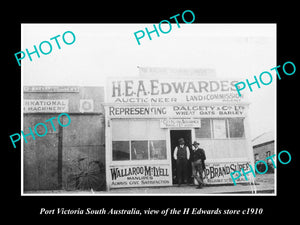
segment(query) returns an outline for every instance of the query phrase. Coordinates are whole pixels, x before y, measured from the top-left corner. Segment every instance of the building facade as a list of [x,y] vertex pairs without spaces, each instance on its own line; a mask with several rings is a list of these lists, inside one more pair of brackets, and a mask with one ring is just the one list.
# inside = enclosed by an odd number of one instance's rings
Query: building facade
[[[188,78],[174,73],[172,77],[158,76],[151,72],[149,76],[143,74],[138,77],[118,78],[109,79],[107,84],[105,108],[106,158],[106,177],[108,189],[126,187],[170,186],[177,183],[175,162],[172,156],[175,148],[178,144],[178,139],[183,138],[191,150],[192,141],[198,141],[207,154],[206,167],[204,171],[205,183],[233,183],[229,173],[243,169],[248,172],[250,162],[253,165],[253,151],[251,145],[248,116],[247,115],[249,104],[243,97],[239,97],[234,86],[237,81],[205,76],[206,77],[192,76]],[[244,176],[242,176],[236,181],[245,182]]]
[[[184,138],[186,144],[192,151],[192,143],[196,140],[205,151],[207,159],[205,163],[204,178],[205,182],[211,184],[222,184],[233,183],[229,173],[243,169],[248,172],[250,164],[254,164],[253,151],[251,144],[248,113],[249,103],[244,96],[239,97],[234,86],[237,80],[231,79],[218,79],[212,71],[200,70],[152,70],[141,68],[139,76],[133,77],[110,78],[107,82],[105,93],[103,87],[43,86],[25,86],[23,97],[23,130],[25,134],[37,124],[63,113],[68,113],[71,119],[70,125],[65,127],[59,126],[56,120],[53,120],[55,129],[48,124],[48,134],[29,141],[23,145],[23,177],[24,191],[49,190],[108,190],[114,188],[168,186],[177,184],[176,165],[173,154],[180,138]],[[190,184],[196,182],[191,175],[191,161],[188,166]],[[63,124],[68,123],[68,119],[64,116],[60,118]],[[248,182],[242,175],[236,182]],[[184,74],[189,74],[189,78],[185,77]],[[44,130],[36,131],[42,134]]]
[[[271,131],[270,132],[266,132],[260,135],[252,140],[254,158],[255,162],[263,160],[264,161],[266,161],[266,158],[271,156],[275,154],[275,146],[274,133],[275,132]],[[267,162],[268,168],[267,172],[271,173],[274,172],[274,167],[272,162],[270,158]],[[259,171],[264,172],[266,168],[264,164],[263,163],[259,163],[257,167],[258,167]]]
[[[36,124],[41,123],[47,124],[47,134],[42,137],[36,136],[34,141],[29,135],[27,143],[23,142],[23,177],[24,191],[47,190],[83,190],[92,188],[95,190],[105,190],[105,143],[103,103],[104,97],[104,91],[103,87],[39,86],[24,86],[23,99],[23,130],[25,134],[29,133],[29,127],[33,128]],[[70,116],[71,122],[69,126],[63,127],[59,125],[56,119],[52,120],[54,127],[49,123],[44,122],[53,117],[57,118],[60,113],[66,113]],[[43,126],[37,126],[37,132],[41,134],[45,132]],[[68,123],[68,119],[64,116],[60,118],[62,124]]]

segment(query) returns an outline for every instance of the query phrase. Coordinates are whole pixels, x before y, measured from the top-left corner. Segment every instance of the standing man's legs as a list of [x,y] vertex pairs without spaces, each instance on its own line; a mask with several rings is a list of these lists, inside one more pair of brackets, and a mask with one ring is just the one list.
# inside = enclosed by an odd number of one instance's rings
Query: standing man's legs
[[183,170],[182,166],[182,162],[181,161],[183,160],[177,159],[176,162],[177,177],[177,181],[179,186],[182,182],[182,168]]
[[182,168],[183,172],[183,179],[184,183],[187,183],[188,173],[188,163],[187,159],[183,159],[182,162],[183,160],[182,164],[183,170]]
[[199,164],[198,165],[198,169],[197,167],[199,174],[199,178],[200,184],[199,185],[203,186],[204,185],[203,176],[203,165],[201,159]]
[[[204,181],[200,178],[202,177],[201,174],[199,170],[200,170],[199,167],[200,167],[199,160],[196,160],[198,161],[193,162],[193,177],[197,180],[199,187],[203,182]],[[200,173],[198,176],[198,172]]]
[[192,174],[193,178],[197,179],[196,178],[197,174],[196,166],[195,162],[192,162]]
[[192,174],[193,178],[197,180],[197,181],[199,185],[199,180],[197,174],[197,170],[198,172],[196,162],[192,162]]

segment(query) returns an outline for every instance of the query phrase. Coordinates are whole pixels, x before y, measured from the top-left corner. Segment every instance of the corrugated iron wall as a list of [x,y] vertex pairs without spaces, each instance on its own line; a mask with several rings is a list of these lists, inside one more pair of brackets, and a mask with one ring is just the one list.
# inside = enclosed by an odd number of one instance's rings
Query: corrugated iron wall
[[[58,124],[57,119],[52,120],[56,129],[55,131],[49,122],[44,121],[54,116],[57,118],[60,113],[25,113],[23,118],[24,124],[23,130],[25,134],[29,133],[29,126],[33,130],[36,123],[46,123],[48,131],[46,135],[42,137],[35,135],[35,140],[30,136],[27,137],[28,143],[24,143],[23,157],[24,169],[23,173],[24,177],[24,191],[41,190],[91,190],[101,190],[105,189],[105,130],[103,107],[103,87],[80,87],[78,93],[24,93],[24,99],[69,99],[69,114],[71,121],[69,126],[63,127]],[[89,112],[81,112],[79,105],[81,99],[93,99],[94,103],[93,110]],[[68,118],[64,116],[60,119],[64,124],[68,124]],[[38,133],[44,134],[44,130],[43,126],[38,126]]]
[[[48,131],[47,135],[43,137],[39,137],[35,135],[35,140],[30,136],[26,137],[28,143],[24,143],[24,150],[23,154],[24,166],[24,190],[55,190],[59,188],[58,179],[58,144],[59,128],[54,131],[51,126],[48,126]],[[35,115],[29,114],[24,116],[24,133],[29,134],[28,127],[32,128],[38,123],[42,122],[54,116],[52,115]],[[45,131],[39,131],[41,134]]]
[[105,147],[104,118],[97,115],[88,115],[84,116],[78,115],[72,115],[72,122],[68,128],[70,131],[63,132],[63,152],[62,156],[63,164],[62,170],[63,184],[63,188],[69,190],[75,190],[79,189],[84,190],[92,188],[94,190],[101,190],[105,188]]

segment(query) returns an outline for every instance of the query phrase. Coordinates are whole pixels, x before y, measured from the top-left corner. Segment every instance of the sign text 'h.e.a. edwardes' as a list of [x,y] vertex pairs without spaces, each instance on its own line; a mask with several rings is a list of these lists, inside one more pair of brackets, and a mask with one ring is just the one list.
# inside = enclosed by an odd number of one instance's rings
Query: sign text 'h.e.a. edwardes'
[[194,79],[190,80],[184,79],[145,79],[131,78],[129,79],[113,79],[108,81],[108,102],[115,103],[169,103],[192,102],[239,102],[244,100],[244,96],[239,96],[234,85],[238,82],[234,80],[219,80],[215,79],[205,80]]

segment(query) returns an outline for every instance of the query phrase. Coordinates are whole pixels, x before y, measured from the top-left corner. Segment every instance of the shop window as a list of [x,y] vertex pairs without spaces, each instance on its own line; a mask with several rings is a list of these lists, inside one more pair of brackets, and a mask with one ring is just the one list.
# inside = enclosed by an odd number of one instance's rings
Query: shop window
[[160,121],[158,120],[147,120],[148,124],[147,123],[147,128],[148,132],[147,136],[149,139],[147,140],[161,140],[166,138],[166,129],[161,129],[160,125]]
[[129,138],[132,140],[147,140],[148,132],[148,121],[146,120],[130,120],[128,125],[129,129]]
[[160,120],[142,119],[112,119],[112,132],[113,154],[113,161],[124,160],[134,160],[167,159],[166,142],[166,129],[160,128]]
[[148,141],[131,141],[131,159],[134,160],[147,160],[148,158]]
[[200,128],[196,128],[195,130],[195,134],[196,138],[211,138],[211,126],[210,119],[201,119],[201,126]]
[[226,139],[228,137],[227,132],[226,120],[224,119],[214,119],[212,120],[213,124],[213,135],[214,139]]
[[112,133],[112,139],[117,141],[122,140],[129,140],[129,122],[128,120],[120,119],[115,119],[113,120]]
[[156,159],[160,160],[161,159],[165,159],[167,158],[166,151],[166,141],[164,140],[151,140],[150,142],[149,140],[150,157],[150,159]]
[[114,161],[125,160],[129,160],[130,158],[129,145],[129,141],[113,141],[112,144],[113,159]]
[[228,118],[229,129],[229,133],[231,138],[240,138],[244,137],[244,128],[243,119],[241,118],[230,118],[229,120]]

